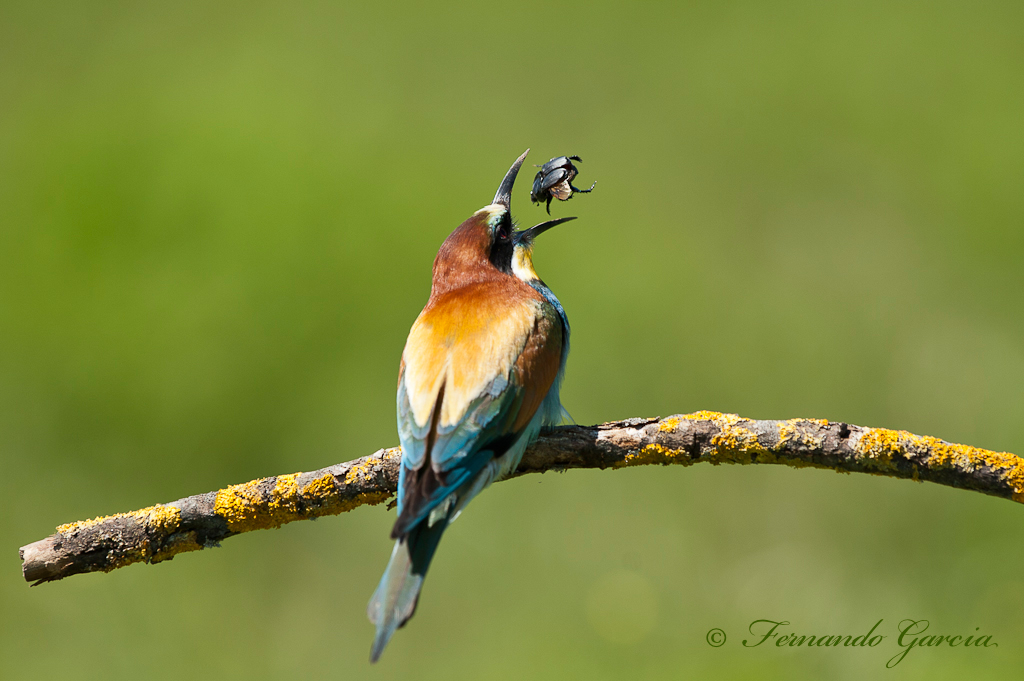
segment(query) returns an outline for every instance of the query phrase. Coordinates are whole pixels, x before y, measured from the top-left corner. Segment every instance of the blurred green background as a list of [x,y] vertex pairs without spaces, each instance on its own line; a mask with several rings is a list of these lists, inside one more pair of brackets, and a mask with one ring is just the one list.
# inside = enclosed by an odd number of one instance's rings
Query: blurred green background
[[[654,468],[535,476],[496,485],[445,536],[417,614],[375,667],[366,662],[372,631],[363,610],[388,557],[391,513],[380,507],[232,539],[219,549],[30,589],[21,579],[17,547],[50,534],[58,523],[146,506],[261,476],[315,469],[395,444],[394,388],[404,336],[428,294],[431,259],[448,231],[489,200],[509,163],[529,145],[533,164],[564,153],[582,154],[580,185],[599,180],[595,193],[551,209],[582,218],[539,241],[536,266],[566,306],[575,333],[563,401],[579,423],[711,409],[759,418],[820,417],[897,428],[1024,454],[1024,49],[1021,2],[535,3],[424,5],[413,3],[115,2],[59,3],[1,1],[0,6],[0,499],[0,676],[6,678],[441,679],[1009,679],[1024,665],[1024,510],[1007,500],[907,481],[771,467]],[[992,633],[999,648],[914,650],[893,672],[883,666],[899,649],[890,638],[876,650],[746,650],[738,644],[755,618],[786,619],[801,633],[862,633],[880,618],[890,634],[905,617],[931,619],[933,634]],[[520,180],[515,203],[522,224],[546,218],[527,198],[532,171]],[[730,635],[721,649],[704,643],[712,626]]]

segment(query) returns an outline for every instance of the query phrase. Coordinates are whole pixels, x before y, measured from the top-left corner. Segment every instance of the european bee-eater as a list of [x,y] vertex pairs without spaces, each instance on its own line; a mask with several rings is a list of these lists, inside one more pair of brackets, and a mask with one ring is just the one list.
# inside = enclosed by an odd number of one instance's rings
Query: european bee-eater
[[550,221],[523,231],[515,231],[510,210],[511,190],[528,150],[509,168],[492,202],[472,215],[447,237],[434,260],[432,286],[428,302],[412,326],[402,355],[397,394],[397,420],[402,453],[397,499],[398,516],[391,533],[396,542],[388,565],[368,606],[368,616],[377,628],[370,659],[376,662],[394,632],[414,614],[424,577],[443,532],[473,497],[492,482],[512,473],[542,426],[556,425],[563,419],[559,391],[569,347],[569,325],[559,300],[535,273],[531,258],[534,237],[569,218]]

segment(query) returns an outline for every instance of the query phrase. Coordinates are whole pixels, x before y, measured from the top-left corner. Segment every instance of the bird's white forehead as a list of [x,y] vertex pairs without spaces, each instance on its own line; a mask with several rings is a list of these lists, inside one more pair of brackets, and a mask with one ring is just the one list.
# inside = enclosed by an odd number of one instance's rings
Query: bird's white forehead
[[476,213],[476,215],[485,215],[490,226],[495,226],[507,209],[504,205],[498,204],[491,204],[480,209]]

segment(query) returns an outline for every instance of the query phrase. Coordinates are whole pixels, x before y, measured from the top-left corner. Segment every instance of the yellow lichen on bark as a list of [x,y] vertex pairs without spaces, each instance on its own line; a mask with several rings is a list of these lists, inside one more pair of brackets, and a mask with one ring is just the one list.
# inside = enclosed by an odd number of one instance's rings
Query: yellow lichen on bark
[[141,561],[158,562],[165,560],[181,552],[195,550],[201,547],[196,543],[194,533],[188,533],[177,537],[173,536],[180,526],[181,516],[180,510],[170,505],[159,504],[131,512],[115,514],[62,525],[57,528],[58,533],[72,535],[80,531],[119,519],[131,519],[137,521],[144,529],[144,539],[129,550],[116,555],[116,559],[103,568],[108,571]]
[[344,482],[347,484],[351,484],[358,483],[361,477],[365,478],[372,470],[374,462],[371,460],[365,460],[357,463],[350,468],[346,474]]
[[721,413],[712,411],[703,410],[689,414],[682,415],[681,418],[689,420],[704,420],[715,421],[725,416]]
[[266,519],[260,517],[259,508],[261,501],[258,486],[261,480],[255,480],[249,482],[231,486],[218,491],[215,498],[214,509],[216,514],[225,520],[229,529],[233,532],[242,532],[271,526]]
[[382,461],[389,461],[397,457],[401,457],[401,447],[393,447],[383,451],[380,459],[378,460],[372,457],[368,457],[355,463],[348,471],[345,478],[345,484],[351,484],[359,481],[360,477],[365,478],[368,474],[372,472],[374,466]]
[[638,451],[627,453],[620,464],[614,467],[626,467],[657,464],[667,465],[672,464],[679,464],[688,465],[692,463],[684,450],[671,448],[658,444],[648,444]]
[[855,447],[856,451],[872,461],[872,467],[882,471],[895,470],[896,467],[892,464],[892,455],[896,453],[903,454],[899,444],[900,432],[882,428],[869,428],[861,436]]
[[149,562],[156,563],[167,560],[180,553],[199,550],[203,548],[196,540],[196,533],[192,531],[190,532],[172,535],[164,542],[160,548],[149,557]]
[[663,419],[659,425],[659,432],[674,432],[679,425],[680,419],[676,417],[670,417],[670,418]]
[[777,426],[777,429],[779,437],[779,446],[781,446],[792,439],[793,435],[797,432],[793,425],[793,421],[780,421]]
[[175,507],[159,504],[134,511],[98,517],[87,520],[64,524],[56,527],[57,533],[69,534],[98,525],[105,522],[120,518],[131,518],[137,520],[149,529],[163,533],[172,533],[180,523],[180,511]]
[[384,491],[372,492],[361,493],[350,499],[340,503],[332,509],[334,514],[338,514],[352,510],[360,506],[367,505],[377,505],[386,502],[394,496],[392,492]]
[[336,488],[333,475],[328,473],[309,482],[302,490],[302,495],[304,499],[324,505],[330,502],[336,490]]
[[[810,433],[800,431],[799,426],[827,426],[829,421],[821,419],[793,419],[777,423],[778,441],[767,443],[757,432],[746,425],[752,422],[737,415],[708,411],[702,411],[662,420],[658,427],[659,432],[672,433],[677,429],[681,419],[711,421],[719,429],[710,440],[712,447],[701,452],[699,460],[713,464],[728,463],[748,464],[754,461],[761,463],[781,463],[794,467],[826,467],[819,464],[785,454],[785,445],[795,440],[809,447],[815,448],[822,446],[822,439]],[[676,464],[691,465],[697,462],[684,450],[651,443],[636,451],[628,453],[617,467],[624,467],[651,464]]]
[[1013,500],[1024,501],[1024,460],[1017,456],[1006,452],[996,452],[966,445],[949,443],[930,436],[909,435],[914,445],[928,447],[929,454],[927,461],[928,466],[935,468],[947,468],[952,467],[964,470],[973,470],[983,466],[998,472],[1000,476],[1013,491]]
[[[296,481],[298,473],[267,479],[262,479],[228,487],[217,492],[214,505],[216,514],[225,520],[230,531],[235,532],[245,532],[254,530],[275,528],[304,516],[298,510],[298,488]],[[261,494],[260,485],[268,483],[271,479],[274,483],[266,498]]]
[[[316,506],[319,510],[316,515],[334,515],[349,511],[363,505],[375,505],[388,500],[392,496],[392,492],[384,491],[361,493],[347,500],[339,500],[333,475],[326,474],[308,483],[301,491],[301,497],[308,506]],[[353,482],[359,474],[353,475],[350,470],[346,477],[345,484]]]
[[908,459],[915,464],[914,474],[916,480],[919,466],[931,469],[954,469],[969,472],[986,467],[996,472],[1013,491],[1013,499],[1020,502],[1024,501],[1024,460],[1013,454],[987,450],[967,445],[949,443],[934,437],[916,435],[912,433],[872,427],[863,434],[856,448],[859,453],[876,461],[879,470],[896,470],[892,460],[893,454]]
[[717,448],[722,459],[726,461],[741,463],[748,463],[757,458],[761,461],[761,457],[770,456],[772,452],[759,441],[758,434],[741,424],[747,421],[734,414],[721,414],[715,421],[721,431],[712,437],[711,444]]
[[[214,505],[216,514],[225,520],[230,531],[238,533],[261,529],[271,529],[296,520],[345,512],[362,505],[374,505],[390,499],[392,492],[376,491],[357,494],[348,499],[339,499],[338,487],[332,474],[327,473],[309,482],[300,490],[298,486],[299,473],[248,482],[223,489],[217,492]],[[345,474],[344,485],[366,482],[379,459],[367,458],[353,464]],[[383,453],[385,460],[400,453],[400,449],[394,448]],[[266,489],[272,479],[274,483],[269,492],[261,492],[261,488]]]
[[130,514],[139,518],[148,528],[163,534],[170,534],[176,531],[180,525],[181,519],[181,515],[180,510],[174,507],[160,504]]

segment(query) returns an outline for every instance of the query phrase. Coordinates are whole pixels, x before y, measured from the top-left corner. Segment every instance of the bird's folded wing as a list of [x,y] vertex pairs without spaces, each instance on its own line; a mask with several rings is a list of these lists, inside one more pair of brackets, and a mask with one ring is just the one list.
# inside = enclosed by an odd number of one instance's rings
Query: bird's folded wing
[[542,304],[532,299],[509,303],[500,295],[502,291],[480,286],[444,296],[427,307],[413,325],[403,353],[403,367],[398,396],[398,424],[404,452],[404,463],[413,470],[422,466],[431,434],[450,438],[445,452],[435,447],[430,461],[438,471],[447,468],[452,458],[464,454],[462,446],[450,447],[463,441],[456,431],[477,432],[502,411],[500,406],[511,385],[512,371],[532,332]]
[[495,455],[503,453],[531,419],[558,372],[561,355],[561,328],[555,312],[544,302],[531,301],[517,306],[505,306],[480,322],[479,316],[453,324],[440,315],[431,315],[428,307],[414,326],[405,349],[398,394],[398,424],[403,453],[399,527],[411,527],[487,464]]

